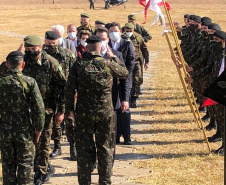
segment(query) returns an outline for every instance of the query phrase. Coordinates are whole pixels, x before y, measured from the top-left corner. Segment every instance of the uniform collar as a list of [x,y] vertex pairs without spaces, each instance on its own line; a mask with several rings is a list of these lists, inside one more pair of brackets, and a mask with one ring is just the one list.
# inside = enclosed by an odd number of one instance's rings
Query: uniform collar
[[15,68],[16,69],[7,69],[7,72],[10,73],[21,73],[22,75],[22,73],[19,69]]

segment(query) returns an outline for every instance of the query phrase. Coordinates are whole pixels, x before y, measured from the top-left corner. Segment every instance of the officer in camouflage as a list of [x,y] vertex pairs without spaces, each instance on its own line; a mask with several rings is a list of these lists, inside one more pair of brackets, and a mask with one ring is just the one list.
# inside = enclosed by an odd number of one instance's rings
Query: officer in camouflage
[[79,35],[82,30],[87,30],[93,34],[94,36],[95,32],[95,27],[91,26],[90,23],[91,22],[89,14],[85,13],[83,13],[79,16],[81,16],[81,22],[80,20],[81,26],[80,25],[77,29],[78,33],[78,37],[81,36]]
[[[26,64],[24,70],[23,68],[23,73],[28,76],[33,77],[37,82],[44,102],[45,108],[45,120],[44,129],[40,137],[40,142],[36,145],[35,168],[35,185],[39,185],[45,182],[49,181],[50,176],[54,173],[54,167],[49,164],[49,159],[50,141],[52,132],[53,120],[53,116],[55,115],[56,122],[61,122],[64,118],[65,107],[64,96],[64,87],[66,83],[66,79],[63,72],[62,68],[59,64],[58,61],[46,53],[42,48],[42,42],[40,38],[33,35],[29,35],[24,38],[25,54],[25,60]],[[58,112],[55,114],[56,107]]]
[[[59,35],[55,32],[51,31],[47,31],[45,34],[45,41],[44,50],[58,61],[62,68],[65,76],[67,78],[69,74],[69,71],[71,67],[76,59],[74,53],[68,49],[62,47],[58,45],[58,41]],[[55,157],[59,155],[61,155],[61,148],[60,141],[62,133],[61,125],[60,127],[61,122],[55,122],[55,124],[53,124],[52,137],[54,141],[54,149],[50,155],[50,157]],[[73,120],[72,120],[68,118],[65,120],[66,126],[66,131],[68,140],[70,143],[70,156],[72,160],[76,160],[75,144],[73,136],[73,131],[74,125]]]
[[76,88],[78,92],[78,96],[75,113],[76,116],[75,133],[78,167],[78,178],[79,184],[84,185],[91,184],[92,156],[93,136],[95,133],[95,143],[97,148],[99,183],[101,185],[110,185],[111,183],[112,167],[114,147],[114,134],[115,130],[114,115],[111,93],[113,77],[126,79],[128,76],[127,68],[120,62],[118,58],[104,59],[101,55],[102,39],[97,36],[92,36],[87,39],[87,48],[89,52],[85,52],[81,60],[77,60],[71,68],[67,83],[65,90],[66,106],[66,110],[70,111],[70,115],[74,118],[74,93]]
[[[6,185],[33,185],[34,179],[33,175],[34,167],[35,146],[33,142],[38,143],[44,125],[45,115],[45,111],[42,97],[37,84],[33,78],[23,75],[21,72],[25,65],[24,60],[24,55],[18,51],[13,51],[7,56],[6,61],[7,59],[6,65],[8,68],[7,73],[0,77],[0,143],[3,177],[3,184]],[[35,142],[33,138],[35,132],[36,137]]]
[[[131,103],[130,107],[133,108],[137,108],[136,101],[136,100],[139,96],[140,92],[140,87],[142,83],[142,69],[143,65],[144,65],[145,71],[148,67],[149,61],[149,53],[147,49],[147,46],[144,41],[140,34],[138,34],[135,32],[134,31],[134,25],[131,23],[126,23],[125,28],[125,33],[123,34],[126,34],[132,42],[135,50],[135,66],[133,70],[133,83],[131,91]],[[143,64],[143,58],[144,60],[145,58],[145,63]]]

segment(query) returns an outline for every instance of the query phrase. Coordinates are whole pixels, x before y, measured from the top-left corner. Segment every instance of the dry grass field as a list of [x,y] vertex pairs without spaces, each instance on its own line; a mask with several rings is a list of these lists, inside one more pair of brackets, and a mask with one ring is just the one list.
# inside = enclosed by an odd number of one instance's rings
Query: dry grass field
[[[148,160],[133,164],[138,168],[143,168],[152,170],[149,176],[130,179],[133,182],[150,184],[169,185],[223,185],[223,157],[215,155],[208,155],[207,147],[203,140],[203,136],[194,121],[186,101],[184,95],[176,70],[171,61],[170,54],[165,38],[161,36],[161,28],[157,25],[150,27],[151,23],[155,17],[155,13],[149,12],[148,17],[149,22],[145,25],[154,38],[148,44],[150,52],[159,52],[158,57],[153,61],[152,68],[147,72],[153,74],[151,81],[145,88],[146,89],[141,101],[143,104],[147,103],[147,106],[142,107],[142,111],[147,112],[140,118],[132,117],[133,120],[140,124],[151,124],[148,129],[133,131],[138,133],[141,137],[135,138],[142,146],[136,152],[146,154],[153,156]],[[128,15],[134,12],[142,12],[142,7],[134,0],[127,4],[127,8],[119,7],[114,7],[107,10],[103,9],[103,4],[101,0],[97,1],[96,10],[89,10],[88,1],[78,0],[73,4],[69,1],[65,1],[67,4],[60,4],[50,5],[51,1],[46,1],[47,5],[45,5],[23,0],[22,2],[29,2],[28,5],[24,5],[18,0],[15,6],[12,3],[13,1],[0,0],[0,62],[4,61],[8,53],[13,50],[16,50],[23,41],[23,38],[14,34],[25,35],[32,34],[44,37],[44,33],[50,29],[53,24],[61,24],[66,27],[69,24],[73,23],[79,26],[80,19],[79,14],[87,11],[91,16],[93,25],[95,20],[100,19],[109,22],[116,21],[121,23],[122,25],[126,23]],[[222,4],[196,4],[196,1],[189,1],[193,3],[186,4],[180,3],[183,1],[174,1],[181,4],[171,4],[172,9],[171,12],[173,20],[183,23],[183,15],[187,13],[211,17],[213,21],[219,24],[223,30],[226,30],[226,22],[225,18],[226,10],[225,0],[216,2]],[[137,15],[138,23],[143,22],[143,15]],[[210,144],[213,149],[220,147],[220,143]],[[213,135],[214,131],[206,133],[209,136]],[[153,100],[152,105],[148,104],[149,99]],[[149,137],[142,137],[142,135],[149,135]],[[211,2],[202,0],[198,2]]]

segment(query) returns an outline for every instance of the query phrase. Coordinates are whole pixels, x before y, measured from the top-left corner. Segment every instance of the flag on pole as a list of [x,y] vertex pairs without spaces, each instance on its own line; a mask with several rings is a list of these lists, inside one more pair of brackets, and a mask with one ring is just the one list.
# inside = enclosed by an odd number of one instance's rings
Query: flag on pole
[[[141,12],[141,14],[144,13],[145,18],[145,22],[143,23],[144,25],[147,21],[147,10],[149,9],[153,11],[157,14],[155,19],[153,23],[151,24],[154,25],[159,19],[160,16],[162,20],[162,26],[164,30],[165,26],[165,19],[163,14],[160,8],[160,6],[164,5],[162,1],[163,0],[139,0],[139,4],[143,6],[144,6],[144,11]],[[166,0],[165,2],[168,10],[172,9],[171,8],[168,2]],[[146,4],[143,3],[146,2]]]
[[213,106],[214,105],[219,104],[217,102],[209,98],[206,98],[206,99],[202,105],[201,107]]

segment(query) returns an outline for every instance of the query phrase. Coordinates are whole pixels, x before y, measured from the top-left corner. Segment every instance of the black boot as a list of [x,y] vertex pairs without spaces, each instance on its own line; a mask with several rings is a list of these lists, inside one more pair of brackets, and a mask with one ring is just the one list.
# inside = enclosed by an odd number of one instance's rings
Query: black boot
[[49,182],[50,180],[50,178],[53,174],[54,176],[55,171],[55,167],[53,166],[49,163],[48,165],[47,174],[42,176],[42,182],[43,184]]
[[205,107],[199,107],[199,112],[201,112],[205,113],[206,111]]
[[70,142],[70,158],[72,161],[76,161],[77,159],[76,150],[75,146],[75,142],[71,141]]
[[137,98],[131,98],[131,103],[130,107],[133,108],[137,108],[136,99]]
[[34,179],[34,185],[42,185],[42,174],[39,170],[38,172],[35,172]]
[[216,129],[216,123],[215,119],[210,119],[210,123],[204,128],[208,131],[209,131],[213,129]]
[[218,132],[211,137],[208,137],[208,141],[210,142],[214,142],[221,141],[222,140],[221,135],[219,131],[216,131]]
[[120,137],[116,137],[116,145],[119,145],[120,143]]
[[224,156],[224,146],[222,145],[221,147],[216,150],[213,150],[212,153],[217,154],[223,156]]
[[124,143],[122,144],[127,145],[132,145],[132,143],[130,137],[126,137],[125,139],[124,137]]
[[210,118],[209,115],[209,111],[208,111],[205,113],[207,114],[202,117],[202,121],[208,122]]
[[61,155],[61,149],[60,140],[54,140],[54,148],[51,154],[50,155],[51,159],[53,157],[58,157],[56,156]]

